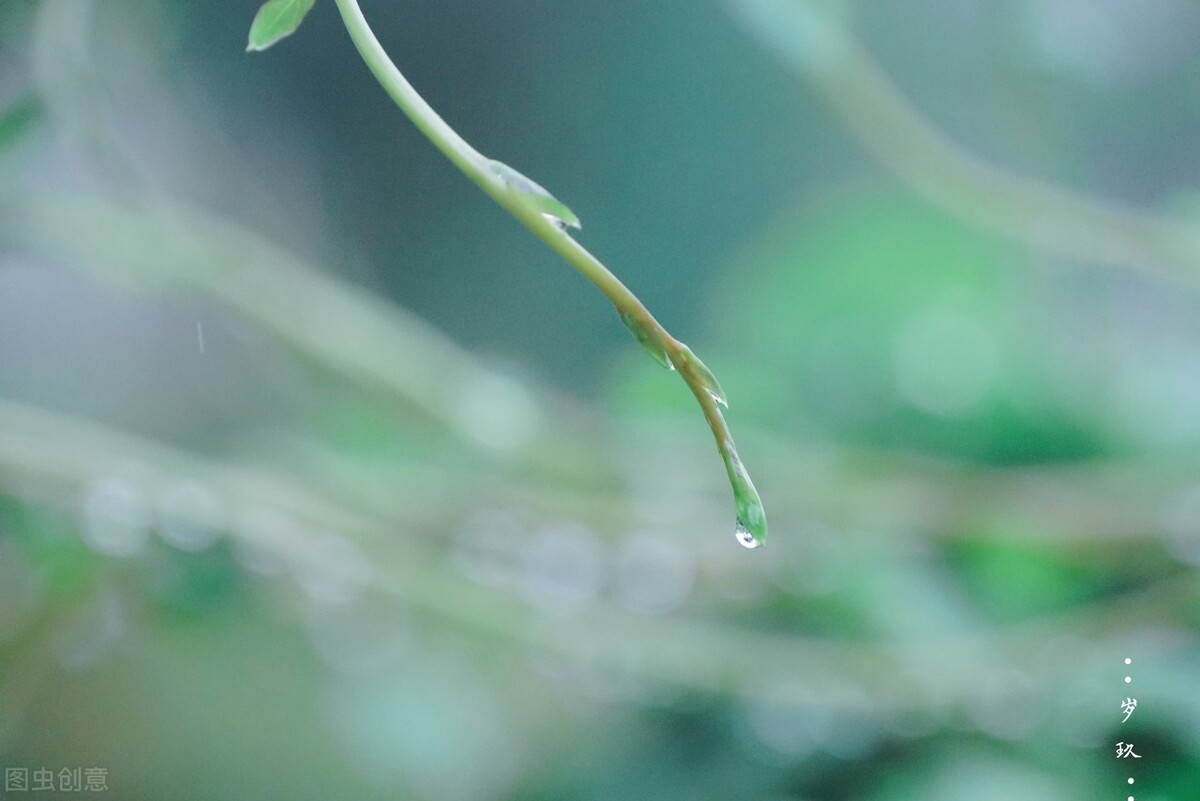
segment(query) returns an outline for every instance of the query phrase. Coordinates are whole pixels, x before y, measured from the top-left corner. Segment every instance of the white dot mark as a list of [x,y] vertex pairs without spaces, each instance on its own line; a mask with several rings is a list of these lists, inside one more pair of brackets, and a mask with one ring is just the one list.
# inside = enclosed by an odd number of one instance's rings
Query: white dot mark
[[1135,781],[1133,777],[1129,777],[1126,782],[1131,785],[1134,784],[1134,780]]
[[1130,676],[1126,676],[1124,680],[1126,684],[1131,683],[1132,680]]
[[1132,661],[1131,658],[1125,658],[1124,662],[1126,665],[1130,665]]

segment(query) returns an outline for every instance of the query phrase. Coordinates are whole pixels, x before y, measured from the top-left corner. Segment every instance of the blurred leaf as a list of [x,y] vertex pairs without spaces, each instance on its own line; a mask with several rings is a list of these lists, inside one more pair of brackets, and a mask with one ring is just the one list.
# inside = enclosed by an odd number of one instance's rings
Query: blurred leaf
[[905,196],[864,195],[804,213],[800,220],[767,237],[734,267],[726,284],[718,289],[723,309],[738,309],[737,315],[717,314],[729,327],[722,337],[748,361],[782,387],[772,408],[759,407],[760,424],[774,427],[810,415],[824,434],[851,442],[922,451],[992,463],[1023,463],[1091,456],[1104,451],[1104,436],[1089,428],[1089,418],[1061,402],[1058,366],[1048,361],[1054,350],[1045,339],[1053,330],[1042,327],[1020,255],[999,239],[982,233]]
[[184,617],[210,613],[231,604],[242,587],[243,574],[239,571],[229,543],[222,543],[215,547],[192,553],[175,550],[162,546],[152,549],[144,559],[139,577],[148,598],[155,600],[162,610]]
[[689,366],[697,376],[700,384],[715,402],[727,408],[729,405],[727,397],[714,374],[691,350],[688,346],[680,343],[678,352],[673,358],[679,362],[680,369],[685,369]]
[[264,50],[295,32],[314,5],[315,0],[268,0],[259,10],[252,23],[247,51],[259,51]]
[[631,314],[623,311],[619,316],[621,321],[632,334],[639,345],[657,361],[663,367],[672,370],[674,369],[669,359],[665,346],[654,333],[647,329]]
[[945,551],[948,560],[961,580],[963,588],[990,618],[998,622],[1010,622],[1056,612],[1102,596],[1109,588],[1103,569],[1069,558],[1066,554],[1038,544],[1002,541],[1007,535],[998,531],[993,538],[977,538],[948,544]]
[[44,113],[44,109],[40,100],[36,95],[30,95],[18,101],[4,111],[0,116],[0,154],[9,149],[41,119]]
[[75,523],[59,511],[6,496],[0,496],[0,536],[11,536],[46,586],[61,597],[77,597],[90,587],[97,571],[99,560],[80,538]]

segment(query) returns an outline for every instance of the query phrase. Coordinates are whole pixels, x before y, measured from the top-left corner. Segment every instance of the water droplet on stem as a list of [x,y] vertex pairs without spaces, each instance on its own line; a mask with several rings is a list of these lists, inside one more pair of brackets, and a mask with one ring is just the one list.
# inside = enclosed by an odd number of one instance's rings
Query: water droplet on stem
[[488,165],[496,176],[506,187],[515,192],[527,203],[551,223],[564,230],[566,227],[581,228],[581,223],[578,217],[565,205],[539,184],[516,170],[496,160],[489,160]]
[[735,527],[735,537],[738,543],[744,547],[750,549],[754,549],[762,546],[763,542],[756,538],[752,532],[745,526],[740,518],[738,518]]
[[737,516],[736,535],[739,543],[746,547],[753,548],[759,547],[765,542],[767,534],[767,523],[761,499],[735,449],[732,442],[726,441],[721,447],[722,456],[725,462],[734,494]]

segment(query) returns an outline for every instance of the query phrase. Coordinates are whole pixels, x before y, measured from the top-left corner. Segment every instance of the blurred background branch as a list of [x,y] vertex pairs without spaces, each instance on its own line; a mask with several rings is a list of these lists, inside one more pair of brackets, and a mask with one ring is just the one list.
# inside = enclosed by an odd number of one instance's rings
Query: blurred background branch
[[1195,220],[1182,217],[1157,216],[997,168],[976,157],[933,126],[856,39],[848,27],[844,2],[777,0],[726,0],[734,15],[783,62],[811,83],[822,95],[860,144],[901,180],[951,214],[1035,247],[1088,263],[1149,270],[1195,292],[1200,282],[1200,251],[1197,247]]

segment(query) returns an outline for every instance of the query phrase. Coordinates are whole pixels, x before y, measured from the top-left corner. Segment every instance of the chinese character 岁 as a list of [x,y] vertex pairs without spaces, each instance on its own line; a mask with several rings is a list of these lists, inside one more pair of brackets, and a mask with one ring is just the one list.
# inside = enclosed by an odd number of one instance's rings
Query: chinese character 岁
[[1121,703],[1121,708],[1124,713],[1125,711],[1125,716],[1122,722],[1126,722],[1129,718],[1137,705],[1137,700],[1128,697],[1123,701]]

